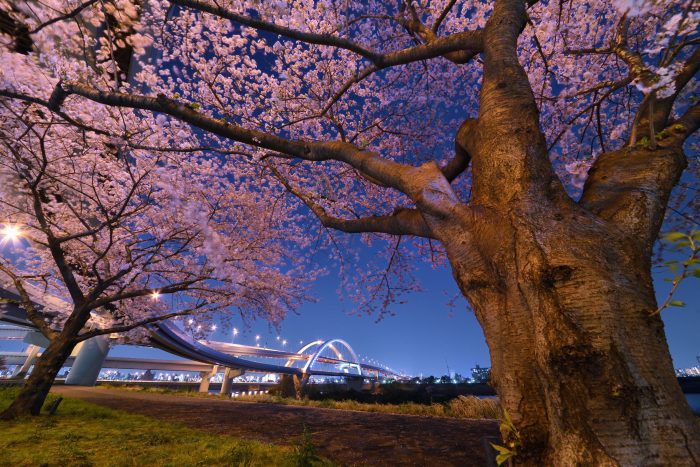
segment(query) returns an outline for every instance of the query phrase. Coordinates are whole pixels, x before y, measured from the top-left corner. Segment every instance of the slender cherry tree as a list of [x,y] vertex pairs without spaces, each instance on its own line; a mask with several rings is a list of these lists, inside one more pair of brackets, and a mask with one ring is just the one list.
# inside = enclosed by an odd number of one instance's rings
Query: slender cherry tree
[[[694,465],[700,463],[700,434],[675,378],[650,273],[659,230],[696,223],[697,197],[684,188],[698,179],[698,159],[685,154],[698,149],[695,134],[700,124],[696,74],[700,65],[697,3],[682,0],[554,1],[495,0],[389,1],[307,0],[264,2],[235,0],[127,0],[63,4],[28,1],[6,7],[5,48],[0,93],[6,107],[27,106],[65,124],[108,134],[121,146],[134,147],[141,135],[167,135],[154,143],[180,153],[201,147],[238,182],[250,181],[244,168],[255,165],[257,186],[282,188],[300,204],[296,213],[312,213],[324,228],[324,238],[342,252],[348,237],[333,231],[360,234],[368,241],[386,243],[388,264],[382,274],[365,273],[354,293],[389,305],[406,283],[408,260],[422,252],[437,262],[444,258],[484,330],[492,361],[492,379],[513,426],[503,433],[518,465]],[[113,128],[79,110],[90,105],[118,112],[124,122]],[[56,78],[42,84],[37,76],[13,73],[14,62],[25,60]],[[288,224],[295,237],[309,231],[309,221],[295,216]],[[126,49],[137,58],[125,67],[123,56]],[[281,200],[270,195],[270,207]]]
[[[186,160],[164,152],[147,149],[153,144],[163,146],[147,135],[139,136],[142,149],[124,146],[102,132],[75,125],[42,109],[16,102],[3,107],[0,134],[0,216],[4,223],[0,236],[0,281],[16,290],[31,322],[50,340],[16,400],[0,417],[10,418],[29,413],[37,415],[57,374],[78,342],[101,335],[113,334],[138,342],[148,335],[143,326],[160,320],[193,316],[192,331],[203,326],[210,330],[212,314],[241,314],[277,322],[304,299],[304,282],[298,279],[300,263],[287,255],[282,246],[282,221],[288,220],[288,207],[280,203],[275,211],[261,217],[270,190],[244,186],[245,182],[232,182],[219,163],[190,154]],[[120,112],[88,105],[81,113],[116,126],[120,125]],[[154,135],[161,141],[171,130]],[[45,304],[48,296],[63,298]],[[36,304],[44,302],[45,310],[39,310]]]

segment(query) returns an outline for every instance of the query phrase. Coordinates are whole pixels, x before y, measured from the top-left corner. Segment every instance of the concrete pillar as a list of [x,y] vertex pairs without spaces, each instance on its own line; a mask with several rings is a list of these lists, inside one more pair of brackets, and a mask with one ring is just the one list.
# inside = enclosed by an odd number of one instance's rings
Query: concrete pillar
[[41,348],[39,346],[30,344],[27,348],[27,357],[24,363],[17,369],[15,371],[11,378],[23,379],[26,375],[30,368],[33,364]]
[[295,374],[293,377],[295,393],[295,398],[300,401],[304,395],[306,384],[308,383],[310,375],[307,373],[305,373],[300,376]]
[[199,388],[199,393],[208,393],[209,389],[210,379],[218,373],[219,369],[218,365],[213,365],[212,370],[208,372],[201,372],[200,374],[202,378]]
[[239,368],[226,368],[224,373],[224,377],[222,383],[220,394],[225,395],[230,395],[232,390],[232,380],[236,377],[240,376],[244,374],[244,370]]
[[110,348],[109,336],[105,335],[101,335],[84,341],[78,352],[73,364],[65,381],[66,385],[94,386]]

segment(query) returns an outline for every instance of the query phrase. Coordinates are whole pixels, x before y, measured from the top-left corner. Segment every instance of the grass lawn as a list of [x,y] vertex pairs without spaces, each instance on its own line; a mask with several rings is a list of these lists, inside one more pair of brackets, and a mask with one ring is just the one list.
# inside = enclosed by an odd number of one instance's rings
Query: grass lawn
[[[44,414],[8,422],[0,421],[0,466],[210,466],[215,465],[238,466],[288,466],[333,465],[316,457],[308,437],[299,440],[296,447],[277,446],[259,442],[238,440],[227,436],[205,433],[173,423],[164,423],[151,418],[102,407],[75,399],[64,399],[54,416]],[[7,407],[16,393],[17,388],[0,388],[0,410]],[[58,396],[50,395],[46,407]]]

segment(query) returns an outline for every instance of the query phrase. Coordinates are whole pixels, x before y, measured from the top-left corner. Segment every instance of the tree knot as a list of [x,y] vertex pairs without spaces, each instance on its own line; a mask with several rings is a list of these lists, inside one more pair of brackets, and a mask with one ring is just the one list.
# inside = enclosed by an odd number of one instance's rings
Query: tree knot
[[547,287],[552,288],[561,283],[570,280],[573,272],[573,268],[567,265],[561,265],[545,269],[542,273],[542,283]]

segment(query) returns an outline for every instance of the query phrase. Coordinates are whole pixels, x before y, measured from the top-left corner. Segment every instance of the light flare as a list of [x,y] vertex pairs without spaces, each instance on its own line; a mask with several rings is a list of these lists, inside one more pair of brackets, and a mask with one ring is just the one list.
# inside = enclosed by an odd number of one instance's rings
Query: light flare
[[0,244],[5,244],[3,243],[9,242],[14,244],[22,237],[23,233],[19,225],[15,224],[5,224],[0,232],[1,237],[2,235],[2,240],[0,240]]

